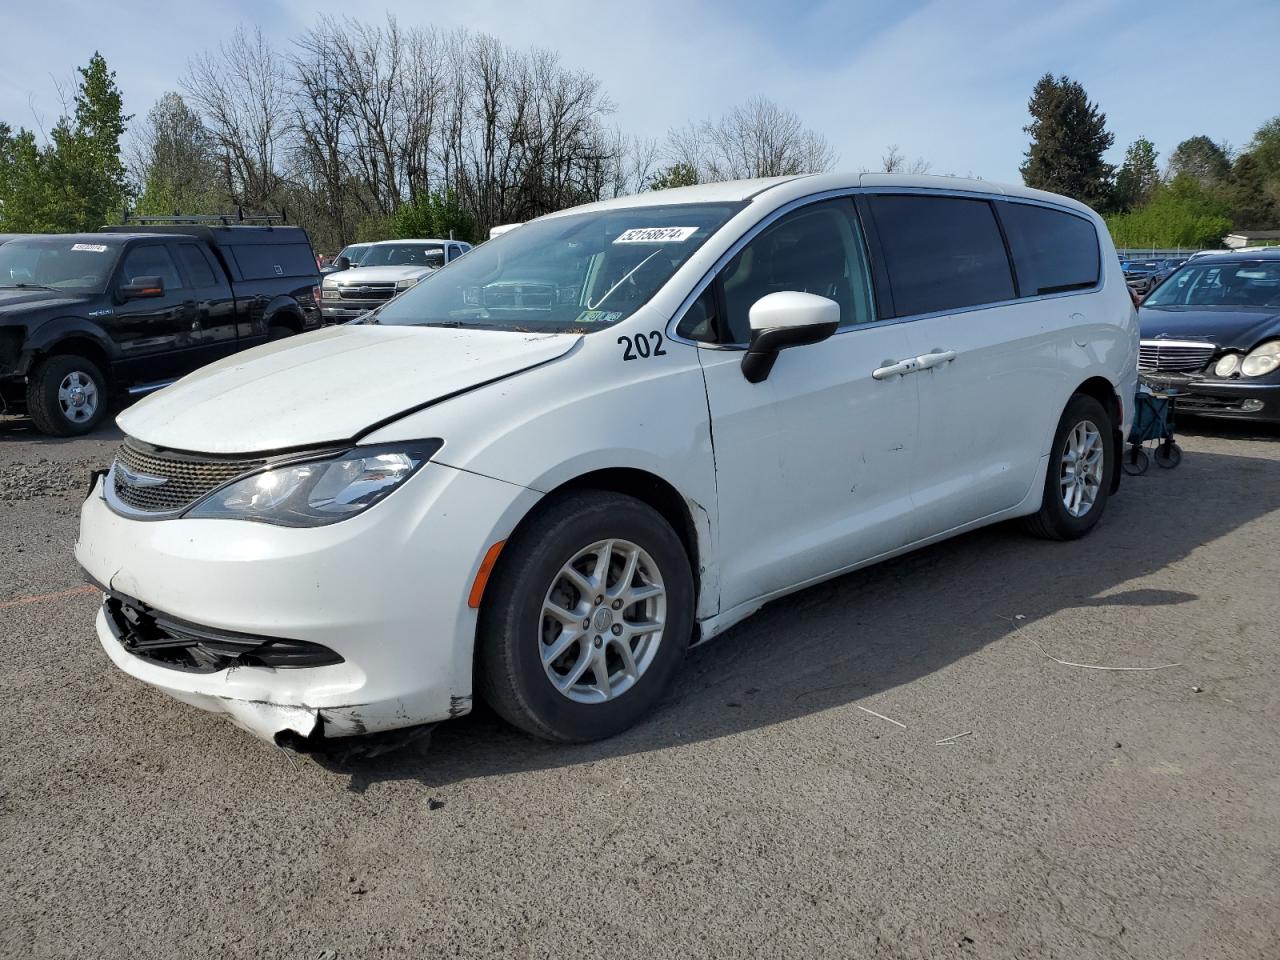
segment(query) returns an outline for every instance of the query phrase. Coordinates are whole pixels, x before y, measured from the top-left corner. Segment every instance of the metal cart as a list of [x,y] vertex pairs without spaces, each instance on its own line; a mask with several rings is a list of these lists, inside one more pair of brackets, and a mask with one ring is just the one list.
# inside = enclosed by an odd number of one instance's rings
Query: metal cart
[[[1180,463],[1182,456],[1181,449],[1174,439],[1174,419],[1176,390],[1157,389],[1145,383],[1140,383],[1136,394],[1134,419],[1127,442],[1129,446],[1120,464],[1127,475],[1141,475],[1147,471],[1152,458],[1160,468],[1172,469]],[[1150,458],[1144,448],[1144,443],[1157,442]]]

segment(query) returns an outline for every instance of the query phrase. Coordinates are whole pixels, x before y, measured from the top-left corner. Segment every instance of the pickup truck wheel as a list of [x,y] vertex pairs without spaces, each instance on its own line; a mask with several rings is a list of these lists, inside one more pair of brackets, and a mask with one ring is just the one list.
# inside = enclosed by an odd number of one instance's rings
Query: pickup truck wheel
[[687,554],[671,526],[652,508],[629,496],[601,491],[577,491],[551,501],[507,543],[483,597],[478,634],[479,687],[489,704],[509,723],[535,736],[559,742],[582,742],[609,737],[633,725],[659,702],[683,661],[693,627],[693,581]]
[[269,328],[268,337],[268,341],[272,342],[284,339],[289,337],[295,335],[295,331],[289,327],[281,325],[274,325]]
[[83,357],[72,355],[60,355],[42,359],[28,378],[26,395],[28,412],[37,430],[44,434],[56,436],[74,436],[88,433],[98,425],[105,415],[108,401],[108,390],[105,377],[95,364]]

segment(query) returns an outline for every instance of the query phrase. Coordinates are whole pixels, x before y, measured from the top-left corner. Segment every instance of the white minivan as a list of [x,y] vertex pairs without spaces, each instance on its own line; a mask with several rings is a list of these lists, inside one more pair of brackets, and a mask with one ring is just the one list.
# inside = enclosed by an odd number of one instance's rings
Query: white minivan
[[799,176],[681,188],[598,203],[542,217],[485,244],[359,320],[216,361],[124,411],[117,420],[127,438],[83,505],[77,560],[105,593],[96,628],[107,655],[129,674],[277,743],[308,750],[330,739],[430,724],[467,713],[478,694],[517,728],[560,742],[603,738],[633,725],[663,697],[691,644],[708,640],[783,594],[981,525],[1018,517],[1044,538],[1079,538],[1097,523],[1119,479],[1118,458],[1135,396],[1139,328],[1106,226],[1088,207],[1054,194],[963,179],[869,174]]

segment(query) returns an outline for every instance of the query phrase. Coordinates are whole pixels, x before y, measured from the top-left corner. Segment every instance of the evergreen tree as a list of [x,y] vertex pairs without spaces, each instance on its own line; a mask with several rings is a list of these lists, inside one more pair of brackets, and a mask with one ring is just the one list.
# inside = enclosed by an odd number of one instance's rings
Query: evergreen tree
[[1106,117],[1088,98],[1083,86],[1065,75],[1055,78],[1047,72],[1036,84],[1028,106],[1033,121],[1023,129],[1032,137],[1021,172],[1026,185],[1070,196],[1092,206],[1105,206],[1111,195],[1113,167],[1104,161],[1103,155],[1113,144],[1115,136],[1106,130]]
[[651,178],[645,187],[650,190],[660,190],[683,186],[689,186],[698,184],[698,171],[691,163],[677,162],[660,171]]

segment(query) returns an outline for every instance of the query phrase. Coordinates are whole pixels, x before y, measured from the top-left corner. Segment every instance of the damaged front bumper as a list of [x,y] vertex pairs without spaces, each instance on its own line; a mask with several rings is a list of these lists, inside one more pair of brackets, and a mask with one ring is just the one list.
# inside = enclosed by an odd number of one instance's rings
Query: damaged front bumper
[[287,746],[418,727],[470,712],[476,612],[467,606],[468,594],[487,544],[504,538],[540,495],[525,488],[429,463],[383,504],[341,523],[303,530],[235,520],[180,519],[145,521],[122,517],[107,507],[99,479],[82,507],[76,557],[91,579],[107,591],[96,621],[99,643],[118,668],[190,705],[221,714],[262,739]]

